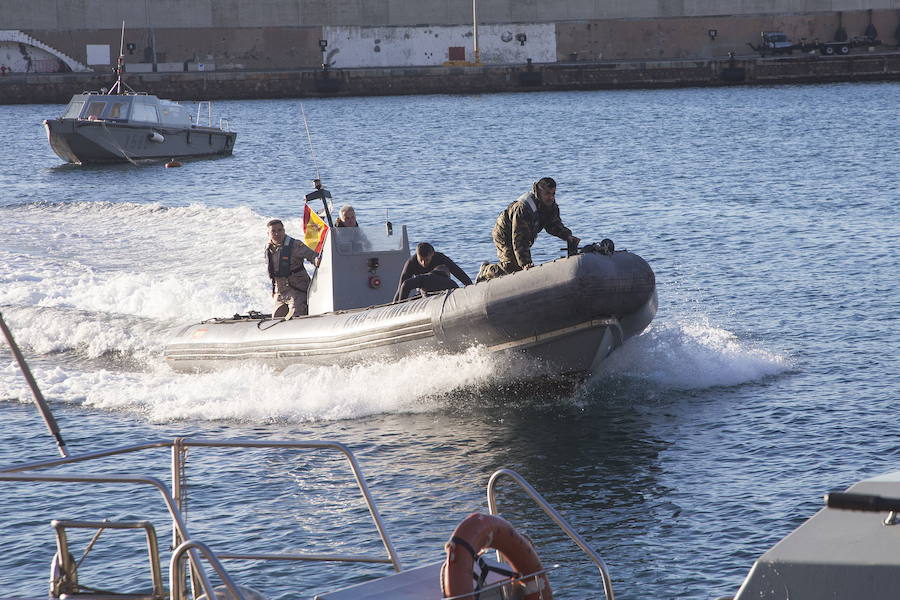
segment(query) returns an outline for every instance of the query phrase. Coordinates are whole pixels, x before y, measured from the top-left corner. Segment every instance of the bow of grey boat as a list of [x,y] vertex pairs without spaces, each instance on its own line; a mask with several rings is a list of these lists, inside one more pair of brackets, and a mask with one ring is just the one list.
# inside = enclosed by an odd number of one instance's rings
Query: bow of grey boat
[[900,579],[900,502],[900,470],[860,481],[841,493],[831,493],[825,496],[826,506],[761,556],[755,563],[733,600],[852,600],[865,599],[872,600],[897,598]]

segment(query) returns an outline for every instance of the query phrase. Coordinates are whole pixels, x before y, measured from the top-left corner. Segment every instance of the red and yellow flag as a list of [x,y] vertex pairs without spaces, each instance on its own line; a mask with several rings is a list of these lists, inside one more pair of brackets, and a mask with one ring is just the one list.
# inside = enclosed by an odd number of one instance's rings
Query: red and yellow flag
[[318,253],[321,253],[326,237],[329,228],[323,220],[310,208],[308,204],[304,204],[304,210],[303,221],[304,243],[311,249]]

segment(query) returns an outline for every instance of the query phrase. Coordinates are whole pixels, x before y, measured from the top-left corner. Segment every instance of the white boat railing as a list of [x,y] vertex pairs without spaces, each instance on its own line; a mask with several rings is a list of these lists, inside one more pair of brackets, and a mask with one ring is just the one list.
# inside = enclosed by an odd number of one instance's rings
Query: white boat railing
[[[170,600],[186,600],[186,574],[184,568],[184,559],[187,554],[191,572],[196,575],[193,598],[204,592],[207,598],[216,598],[210,579],[202,565],[204,559],[214,570],[234,599],[244,600],[244,596],[222,565],[221,559],[351,562],[389,564],[399,573],[401,564],[355,456],[343,443],[326,441],[304,441],[300,442],[278,441],[224,440],[177,438],[171,441],[159,441],[43,461],[0,467],[0,481],[20,483],[33,482],[99,485],[112,483],[151,486],[160,493],[172,522],[174,551],[170,564],[176,568],[170,571]],[[187,452],[188,448],[251,448],[328,450],[340,452],[347,460],[388,557],[360,556],[338,554],[246,553],[214,552],[201,542],[191,539],[187,527],[187,519],[184,512],[187,500],[184,482]],[[155,477],[128,475],[101,475],[78,473],[48,472],[36,473],[32,470],[63,466],[155,448],[171,447],[172,457],[171,467],[172,489]],[[107,524],[107,528],[125,528],[126,524]],[[85,599],[90,595],[78,594]],[[96,521],[94,526],[104,524]],[[151,562],[154,555],[151,549]],[[106,527],[94,527],[100,530]]]
[[498,515],[496,496],[496,486],[498,479],[505,476],[511,479],[521,487],[526,493],[563,531],[588,557],[597,567],[600,573],[606,599],[614,600],[614,594],[611,581],[605,563],[598,553],[589,546],[586,540],[571,527],[568,523],[526,480],[513,470],[507,469],[499,469],[492,474],[487,485],[487,497],[490,515]]
[[[197,110],[196,125],[201,126],[212,127],[212,109],[210,101],[199,101],[198,103]],[[205,120],[205,126],[201,120],[201,115],[205,107],[206,111]]]
[[229,131],[230,124],[226,118],[219,118],[218,125],[214,125],[213,120],[212,104],[211,101],[198,101],[197,106],[197,114],[194,120],[194,125],[200,127],[217,128],[223,131]]

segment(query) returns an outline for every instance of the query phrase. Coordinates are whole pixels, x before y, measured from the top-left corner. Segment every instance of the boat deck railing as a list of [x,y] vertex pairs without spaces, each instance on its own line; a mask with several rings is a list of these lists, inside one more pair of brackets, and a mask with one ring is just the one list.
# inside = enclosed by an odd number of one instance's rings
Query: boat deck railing
[[[193,598],[204,592],[209,599],[215,597],[211,581],[202,563],[209,564],[235,600],[244,600],[244,596],[221,563],[221,559],[234,559],[268,561],[278,560],[371,563],[389,564],[399,573],[401,564],[355,456],[343,443],[327,441],[278,441],[224,440],[177,438],[173,440],[157,441],[43,461],[0,467],[0,481],[21,483],[32,482],[96,485],[105,484],[118,484],[154,487],[162,498],[172,522],[174,551],[170,563],[170,600],[184,600],[189,597],[186,593],[185,558],[196,577]],[[347,461],[388,557],[339,554],[251,553],[213,552],[209,547],[190,536],[184,511],[186,496],[184,483],[186,456],[188,447],[202,448],[308,449],[338,451]],[[165,447],[171,447],[172,458],[171,467],[172,489],[155,477],[130,475],[70,473],[64,472],[33,472],[42,469],[72,465],[78,463]],[[90,525],[101,532],[104,522],[80,523],[82,527]],[[108,528],[135,528],[134,524],[107,524]],[[91,594],[78,593],[78,597],[86,600],[92,598]],[[151,547],[151,562],[157,556]],[[154,574],[154,590],[158,589],[158,583]],[[130,595],[118,595],[123,598]]]
[[503,477],[508,477],[518,484],[526,493],[560,528],[587,556],[599,570],[606,599],[614,600],[614,593],[608,571],[604,561],[595,550],[590,547],[587,542],[528,482],[517,473],[509,469],[499,469],[492,474],[487,485],[487,495],[489,510],[492,515],[498,515],[496,496],[497,481]]
[[194,123],[194,125],[198,127],[217,128],[223,131],[229,131],[230,124],[226,118],[220,118],[216,126],[213,122],[212,105],[211,101],[198,101],[197,106],[197,114]]
[[[217,597],[208,570],[212,570],[233,600],[245,600],[243,589],[235,583],[222,563],[225,559],[263,561],[307,561],[390,564],[397,573],[403,571],[400,562],[355,456],[343,443],[328,441],[260,441],[237,439],[176,438],[41,461],[0,467],[0,481],[12,483],[40,482],[99,486],[110,484],[152,487],[160,494],[172,523],[173,550],[169,566],[169,590],[166,596],[161,590],[155,529],[146,521],[112,523],[108,521],[55,521],[58,552],[50,588],[66,592],[66,579],[77,570],[68,556],[64,530],[69,527],[98,530],[87,551],[104,529],[144,529],[148,539],[153,592],[144,595],[96,593],[76,587],[77,597],[83,600],[98,600],[110,598],[142,598],[156,600],[185,600],[205,594],[207,598]],[[188,448],[311,450],[336,451],[344,457],[349,465],[359,491],[368,509],[387,556],[372,556],[341,554],[270,553],[213,551],[209,546],[192,538],[188,530],[186,511],[187,496],[185,483]],[[171,488],[158,478],[143,475],[49,472],[43,470],[160,448],[171,449]],[[497,515],[497,481],[504,477],[512,479],[538,506],[587,556],[598,567],[606,599],[614,600],[612,585],[604,561],[555,509],[521,476],[509,469],[500,469],[491,476],[487,485],[489,513]],[[70,591],[50,597],[72,597]],[[540,574],[530,573],[523,580]],[[192,574],[189,587],[187,571]]]

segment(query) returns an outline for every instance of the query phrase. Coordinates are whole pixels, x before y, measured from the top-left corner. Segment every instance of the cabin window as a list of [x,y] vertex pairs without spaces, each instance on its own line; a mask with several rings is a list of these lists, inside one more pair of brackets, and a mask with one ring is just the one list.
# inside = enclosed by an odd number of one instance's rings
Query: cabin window
[[188,127],[191,123],[190,116],[186,109],[174,102],[161,100],[158,109],[160,115],[161,123]]
[[71,102],[68,106],[65,113],[63,114],[62,118],[78,118],[85,104],[85,101],[77,101],[75,102]]
[[89,103],[85,118],[90,119],[99,119],[103,111],[106,106],[106,102],[99,101],[101,102],[93,101]]
[[334,236],[335,245],[338,254],[347,255],[376,252],[387,252],[404,250],[402,243],[402,235],[387,235],[385,227],[372,226],[366,227],[350,227],[332,228],[329,234]]
[[135,103],[132,113],[132,120],[135,121],[158,123],[159,120],[156,108],[154,105],[139,103]]
[[126,119],[128,110],[128,102],[110,102],[108,110],[104,117],[107,119]]

